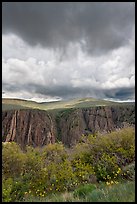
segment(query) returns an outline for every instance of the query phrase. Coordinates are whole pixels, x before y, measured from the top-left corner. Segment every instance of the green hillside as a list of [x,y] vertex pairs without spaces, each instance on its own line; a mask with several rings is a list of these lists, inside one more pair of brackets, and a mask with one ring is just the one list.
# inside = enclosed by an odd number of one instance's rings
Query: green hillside
[[[76,108],[90,107],[99,106],[117,105],[128,104],[126,103],[121,103],[109,101],[97,99],[91,98],[74,99],[72,100],[64,101],[48,102],[38,103],[34,101],[23,100],[19,99],[12,99],[4,98],[6,99],[2,99],[2,110],[8,110],[30,108],[34,109],[49,110],[59,109]],[[127,103],[130,104],[132,103]]]

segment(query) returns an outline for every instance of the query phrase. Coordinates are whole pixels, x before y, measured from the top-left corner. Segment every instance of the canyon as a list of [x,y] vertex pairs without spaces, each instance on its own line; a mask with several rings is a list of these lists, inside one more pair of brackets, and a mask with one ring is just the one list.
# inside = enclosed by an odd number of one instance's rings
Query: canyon
[[103,133],[109,132],[131,125],[135,125],[135,105],[122,105],[120,106],[100,106],[96,107],[80,108],[64,109],[57,112],[34,109],[7,110],[2,111],[2,142],[17,142],[23,149],[27,145],[31,145],[34,147],[40,146],[41,147],[47,144],[53,144],[56,142],[60,141],[66,146],[70,147],[76,144],[80,139],[83,134],[88,136],[90,134],[94,134],[98,132]]

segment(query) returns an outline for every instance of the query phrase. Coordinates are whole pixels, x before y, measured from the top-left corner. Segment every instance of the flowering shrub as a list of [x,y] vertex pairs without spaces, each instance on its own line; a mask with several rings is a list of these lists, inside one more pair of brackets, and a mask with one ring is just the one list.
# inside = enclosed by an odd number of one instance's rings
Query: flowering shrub
[[94,176],[95,174],[94,170],[91,164],[83,162],[82,161],[81,159],[76,159],[72,161],[72,163],[73,171],[75,175],[78,180],[79,184],[82,183],[86,182],[84,181],[90,182],[92,180],[93,183],[93,180],[96,181],[96,177]]
[[68,160],[64,160],[66,161],[61,162],[58,164],[54,163],[50,163],[47,167],[48,178],[47,182],[48,182],[47,190],[48,192],[53,191],[61,191],[65,190],[70,189],[74,186],[76,180],[75,179],[75,175],[73,173],[71,164]]
[[10,195],[12,190],[13,180],[12,178],[6,178],[8,179],[3,178],[2,183],[2,200],[5,202],[11,202],[11,198]]
[[95,169],[96,175],[98,180],[107,180],[105,181],[109,180],[108,181],[112,179],[117,177],[117,173],[119,173],[119,167],[117,163],[117,158],[114,156],[106,154],[108,153],[103,153],[100,158],[98,158],[97,162],[96,160]]
[[2,148],[2,192],[3,202],[10,202],[21,201],[25,198],[33,196],[38,197],[44,197],[51,193],[59,192],[69,190],[75,190],[77,187],[87,183],[93,184],[99,182],[104,182],[108,185],[116,184],[120,178],[124,179],[133,180],[135,176],[134,174],[135,170],[134,160],[135,158],[135,133],[133,128],[129,128],[103,135],[98,134],[98,135],[83,136],[79,144],[68,150],[60,143],[50,144],[42,148],[26,147],[24,153],[16,143],[3,143]]
[[24,153],[22,152],[20,148],[16,143],[12,142],[7,142],[9,143],[4,143],[2,149],[3,147],[2,152],[2,172],[5,176],[13,178],[14,177],[18,177],[24,170],[25,158],[26,158]]

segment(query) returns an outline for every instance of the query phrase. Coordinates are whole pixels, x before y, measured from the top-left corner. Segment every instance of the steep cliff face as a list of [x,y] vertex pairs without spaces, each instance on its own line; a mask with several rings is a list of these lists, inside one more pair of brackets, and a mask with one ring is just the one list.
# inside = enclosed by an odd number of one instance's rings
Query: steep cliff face
[[74,110],[71,110],[71,112],[67,111],[63,111],[62,114],[60,114],[57,125],[58,126],[58,130],[59,138],[65,145],[71,146],[71,145],[76,143],[84,132],[85,126],[86,126],[85,121],[83,117],[83,114],[82,109],[78,109]]
[[34,110],[17,110],[15,111],[3,111],[2,116],[2,129],[3,141],[10,142],[10,141],[14,141],[21,145],[22,147],[26,145],[26,144],[36,146],[42,146],[49,143],[55,143],[56,127],[54,119],[48,113],[44,111]]
[[106,132],[115,130],[117,128],[121,128],[129,124],[135,124],[135,113],[134,106],[123,106],[107,107],[103,106],[101,107],[90,108],[82,109],[75,109],[70,112],[65,111],[60,115],[60,119],[58,123],[58,125],[60,140],[65,144],[70,146],[74,144],[78,141],[82,134],[86,135],[95,133],[96,132]]
[[117,106],[113,107],[107,106],[109,107],[100,107],[89,108],[79,109],[70,109],[59,112],[58,115],[49,114],[48,112],[40,110],[25,110],[7,111],[3,111],[2,116],[2,133],[3,139],[1,139],[5,142],[15,141],[23,147],[28,144],[29,145],[38,146],[42,146],[46,144],[53,143],[58,140],[62,141],[66,145],[70,146],[76,143],[80,138],[82,134],[96,133],[97,131],[102,132],[106,132],[111,131],[117,128],[122,128],[126,124],[135,124],[135,113],[134,106]]

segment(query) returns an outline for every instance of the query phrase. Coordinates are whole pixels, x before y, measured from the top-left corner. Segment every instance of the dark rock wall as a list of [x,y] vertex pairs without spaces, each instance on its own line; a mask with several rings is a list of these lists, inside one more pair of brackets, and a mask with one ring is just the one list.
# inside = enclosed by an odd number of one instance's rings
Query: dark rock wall
[[106,132],[114,130],[117,128],[121,128],[128,124],[135,124],[135,106],[121,106],[109,107],[103,106],[101,107],[88,108],[80,109],[64,110],[58,113],[58,115],[56,116],[45,111],[39,110],[27,110],[3,111],[2,116],[2,141],[5,142],[15,141],[23,147],[26,145],[41,146],[51,143],[56,143],[54,142],[58,140],[62,141],[64,145],[70,146],[76,143],[80,138],[82,134],[92,134],[98,131],[101,132]]
[[117,107],[119,106],[111,107],[103,106],[101,107],[88,108],[80,109],[74,109],[66,118],[64,113],[60,119],[60,123],[59,121],[58,125],[60,128],[61,141],[65,144],[68,145],[72,145],[76,143],[79,139],[82,134],[86,135],[90,134],[94,134],[96,132],[108,132],[112,131],[116,129],[123,128],[123,127],[131,124],[135,124],[135,107],[133,106],[123,106]]
[[14,141],[22,145],[20,146],[25,146],[26,144],[36,146],[42,146],[46,144],[53,143],[55,143],[56,127],[56,125],[54,119],[48,113],[44,111],[34,110],[18,110],[16,111],[3,111],[2,116],[2,131],[3,141],[10,142],[10,141]]

